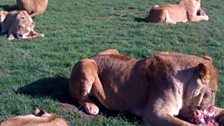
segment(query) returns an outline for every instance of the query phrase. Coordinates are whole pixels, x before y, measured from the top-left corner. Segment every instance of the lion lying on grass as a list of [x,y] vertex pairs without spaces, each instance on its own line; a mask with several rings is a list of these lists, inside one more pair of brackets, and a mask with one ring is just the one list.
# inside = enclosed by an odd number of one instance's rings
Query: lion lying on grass
[[181,1],[177,4],[173,4],[155,5],[153,6],[149,13],[149,16],[145,18],[147,22],[158,22],[170,24],[175,24],[178,22],[184,22],[184,23],[188,21],[196,22],[204,20],[205,21],[209,20],[209,18],[205,12],[205,11],[202,10],[201,5],[201,0],[179,0]]
[[[71,97],[79,101],[87,113],[94,115],[99,114],[99,107],[89,99],[89,96],[94,96],[107,108],[111,110],[117,110],[130,112],[139,116],[142,117],[144,124],[148,126],[187,126],[194,125],[175,117],[178,115],[182,117],[189,118],[197,107],[198,106],[214,106],[216,93],[218,89],[217,81],[218,74],[211,58],[207,56],[201,57],[171,52],[161,52],[143,59],[137,59],[122,55],[116,50],[110,49],[99,53],[92,57],[82,60],[75,64],[69,82],[69,89]],[[220,108],[214,107],[215,115],[219,115],[224,110]]]
[[0,122],[0,126],[68,126],[66,121],[61,118],[58,116],[54,114],[50,114],[41,110],[38,108],[37,108],[34,115],[28,115],[18,116],[10,118],[5,121],[1,123]]
[[11,12],[4,11],[0,11],[0,24],[2,29],[1,33],[7,32],[7,39],[9,40],[13,40],[16,38],[24,40],[30,40],[35,38],[44,37],[44,34],[37,33],[34,29],[35,25],[36,25],[35,22],[33,22],[32,18],[28,15],[27,11],[9,11]]

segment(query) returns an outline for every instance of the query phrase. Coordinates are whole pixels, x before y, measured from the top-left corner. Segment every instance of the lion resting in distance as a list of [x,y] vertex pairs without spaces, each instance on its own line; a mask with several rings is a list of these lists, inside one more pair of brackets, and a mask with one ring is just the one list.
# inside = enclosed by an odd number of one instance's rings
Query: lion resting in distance
[[37,33],[34,29],[34,28],[36,24],[28,14],[27,11],[20,11],[14,10],[16,11],[9,11],[11,12],[5,11],[0,11],[0,20],[1,32],[3,33],[7,32],[7,39],[11,41],[17,38],[17,39],[26,40],[30,40],[41,37],[44,37],[44,34]]
[[152,22],[156,23],[157,22],[169,24],[175,24],[178,22],[185,22],[183,23],[190,21],[194,22],[198,22],[203,20],[205,21],[209,20],[209,18],[205,12],[201,7],[201,0],[180,0],[178,4],[173,4],[155,5],[153,6],[149,13],[149,16],[144,19],[148,22]]
[[[218,89],[217,81],[218,75],[216,68],[212,63],[212,58],[207,56],[201,57],[172,52],[161,52],[143,59],[137,59],[121,55],[116,49],[110,49],[99,53],[92,57],[82,60],[75,64],[69,82],[69,89],[71,97],[78,101],[87,113],[94,115],[99,114],[99,109],[89,98],[91,95],[95,97],[107,108],[111,110],[116,110],[130,112],[141,117],[146,126],[187,126],[194,125],[187,122],[176,117],[178,115],[185,118],[189,118],[194,110],[199,106],[213,106],[215,102],[215,96]],[[219,115],[224,110],[215,106],[215,115]]]
[[34,17],[38,15],[42,14],[46,11],[48,4],[48,0],[16,0],[17,4],[16,2],[16,7],[20,10],[26,10],[31,17]]

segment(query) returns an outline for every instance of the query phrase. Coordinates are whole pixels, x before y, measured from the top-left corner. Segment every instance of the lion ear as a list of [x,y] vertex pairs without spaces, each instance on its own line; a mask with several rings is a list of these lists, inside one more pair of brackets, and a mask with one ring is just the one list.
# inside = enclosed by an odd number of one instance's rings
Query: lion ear
[[207,73],[208,70],[206,69],[208,69],[206,65],[202,63],[199,63],[197,67],[197,71],[199,78],[204,78]]
[[35,116],[42,116],[45,112],[42,110],[38,108],[36,108],[35,113],[34,112]]
[[212,64],[213,60],[212,57],[207,55],[203,56],[203,58],[207,60],[209,60]]

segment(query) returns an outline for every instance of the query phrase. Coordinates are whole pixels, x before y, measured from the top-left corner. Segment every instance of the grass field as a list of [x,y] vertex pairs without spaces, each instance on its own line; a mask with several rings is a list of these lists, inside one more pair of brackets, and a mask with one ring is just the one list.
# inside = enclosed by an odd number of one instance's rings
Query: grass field
[[[75,125],[82,126],[117,126],[121,125],[128,126],[142,124],[134,118],[130,118],[122,114],[107,116],[103,113],[99,116],[95,117],[86,115],[79,111],[72,104],[67,104],[68,100],[67,81],[70,75],[73,64],[79,60],[90,56],[102,50],[109,48],[117,48],[121,53],[138,58],[143,58],[160,51],[173,51],[198,55],[198,56],[209,55],[213,57],[214,63],[217,67],[219,71],[219,82],[220,88],[216,102],[218,106],[224,107],[224,93],[224,70],[224,15],[223,0],[202,0],[202,4],[210,18],[209,22],[188,23],[184,24],[180,23],[176,25],[152,24],[143,22],[144,17],[146,16],[148,11],[154,4],[167,3],[175,3],[177,0],[49,0],[49,5],[46,13],[35,18],[36,26],[36,32],[44,33],[46,37],[29,41],[23,41],[17,40],[12,42],[8,42],[5,35],[0,35],[0,121],[12,116],[31,113],[35,107],[40,107],[47,111],[59,114],[69,122],[71,126]],[[3,5],[14,4],[16,0],[0,0],[0,9],[2,9]]]

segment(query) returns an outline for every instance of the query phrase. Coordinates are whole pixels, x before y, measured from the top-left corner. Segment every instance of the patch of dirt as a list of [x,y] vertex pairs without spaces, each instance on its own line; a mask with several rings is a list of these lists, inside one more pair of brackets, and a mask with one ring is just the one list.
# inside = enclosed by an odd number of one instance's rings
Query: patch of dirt
[[109,117],[115,117],[120,116],[125,117],[128,121],[132,122],[136,122],[136,121],[140,122],[141,120],[141,118],[130,113],[128,113],[116,111],[109,110],[104,107],[96,98],[92,97],[90,99],[99,107],[100,111],[98,115],[90,115],[85,113],[82,107],[79,107],[78,103],[73,101],[68,101],[61,103],[60,104],[62,112],[71,112],[73,111],[80,112],[80,114],[78,118],[82,120],[96,120],[102,117],[108,118]]
[[101,117],[103,116],[101,115],[93,115],[81,114],[79,118],[82,120],[96,120]]
[[81,112],[80,116],[78,117],[82,120],[90,120],[88,119],[93,120],[95,120],[99,118],[100,117],[102,117],[102,115],[98,114],[100,115],[89,115],[84,112],[81,111],[83,110],[79,110],[79,108],[75,105],[67,103],[60,103],[61,111],[64,112],[68,112],[77,111]]
[[65,112],[75,111],[79,111],[78,108],[74,105],[67,103],[61,103],[60,106],[62,111]]

